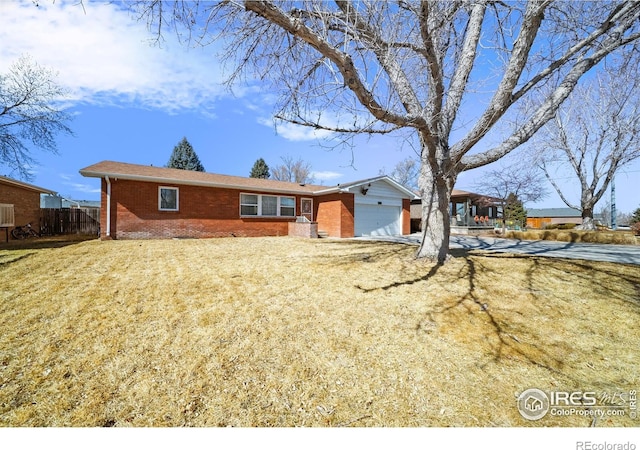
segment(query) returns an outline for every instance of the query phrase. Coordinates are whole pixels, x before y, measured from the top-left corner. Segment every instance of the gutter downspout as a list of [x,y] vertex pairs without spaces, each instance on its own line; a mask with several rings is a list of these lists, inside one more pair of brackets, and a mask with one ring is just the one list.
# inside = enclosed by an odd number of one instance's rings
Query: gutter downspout
[[106,201],[107,205],[106,206],[106,231],[105,233],[106,237],[110,237],[111,227],[111,184],[109,176],[105,176],[105,181],[107,186]]

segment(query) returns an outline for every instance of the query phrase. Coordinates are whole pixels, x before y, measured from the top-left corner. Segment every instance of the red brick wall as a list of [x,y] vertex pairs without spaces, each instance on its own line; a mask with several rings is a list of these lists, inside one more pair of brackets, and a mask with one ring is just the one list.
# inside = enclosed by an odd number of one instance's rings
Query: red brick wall
[[411,233],[411,213],[410,215],[411,199],[403,199],[402,204],[402,235],[406,235]]
[[316,209],[315,216],[318,223],[318,230],[327,232],[330,237],[335,237],[346,238],[354,236],[354,194],[343,193],[341,194],[333,194],[315,198]]
[[[111,180],[111,239],[132,239],[181,237],[200,238],[234,236],[286,236],[288,232],[288,223],[295,220],[295,217],[288,218],[240,217],[240,192],[251,193],[251,191],[195,186],[165,184],[125,180]],[[179,211],[159,211],[158,206],[158,192],[159,186],[175,187],[179,188]],[[101,236],[106,238],[106,183],[103,179],[102,187]],[[296,196],[296,215],[300,212],[300,196]]]
[[[14,210],[15,226],[21,226],[30,223],[36,231],[39,231],[40,223],[40,193],[27,189],[16,186],[3,183],[0,182],[0,203],[5,204],[14,204]],[[0,229],[0,241],[4,241],[5,237],[5,231]],[[12,239],[9,231],[9,239]]]

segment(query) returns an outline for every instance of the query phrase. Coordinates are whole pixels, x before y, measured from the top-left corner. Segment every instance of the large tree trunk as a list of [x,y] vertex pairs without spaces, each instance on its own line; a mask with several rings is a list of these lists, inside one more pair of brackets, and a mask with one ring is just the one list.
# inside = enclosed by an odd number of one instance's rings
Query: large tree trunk
[[422,163],[419,181],[419,187],[421,191],[422,209],[422,241],[417,253],[417,258],[429,258],[441,264],[445,262],[449,253],[450,219],[449,203],[452,189],[456,178],[441,175],[446,172],[437,167],[433,167],[427,162]]
[[576,227],[576,229],[585,230],[596,230],[595,223],[593,217],[593,207],[589,207],[587,208],[583,208],[582,213],[582,224]]

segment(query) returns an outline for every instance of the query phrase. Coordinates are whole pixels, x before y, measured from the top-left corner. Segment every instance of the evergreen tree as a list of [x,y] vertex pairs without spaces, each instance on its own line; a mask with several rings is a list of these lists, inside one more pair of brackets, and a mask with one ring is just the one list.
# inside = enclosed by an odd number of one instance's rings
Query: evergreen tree
[[526,225],[527,213],[524,207],[522,202],[516,194],[510,193],[507,198],[504,210],[504,219],[508,225],[523,227],[527,226]]
[[631,227],[635,234],[640,236],[640,208],[637,208],[633,213],[633,215],[631,219]]
[[167,164],[167,168],[173,168],[204,172],[205,170],[193,148],[186,138],[184,137],[174,148],[168,163]]
[[254,164],[251,170],[250,175],[251,178],[259,178],[266,179],[270,178],[270,174],[269,167],[266,163],[263,158],[259,158]]
[[640,223],[640,208],[637,208],[633,213],[630,223],[631,221],[632,225],[634,223]]

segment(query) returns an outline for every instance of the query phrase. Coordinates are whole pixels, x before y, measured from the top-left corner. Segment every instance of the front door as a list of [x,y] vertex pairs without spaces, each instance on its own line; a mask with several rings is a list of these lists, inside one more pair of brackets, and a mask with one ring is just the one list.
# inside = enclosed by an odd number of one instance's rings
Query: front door
[[311,222],[313,221],[313,200],[310,198],[302,198],[301,201],[301,215],[305,217]]

